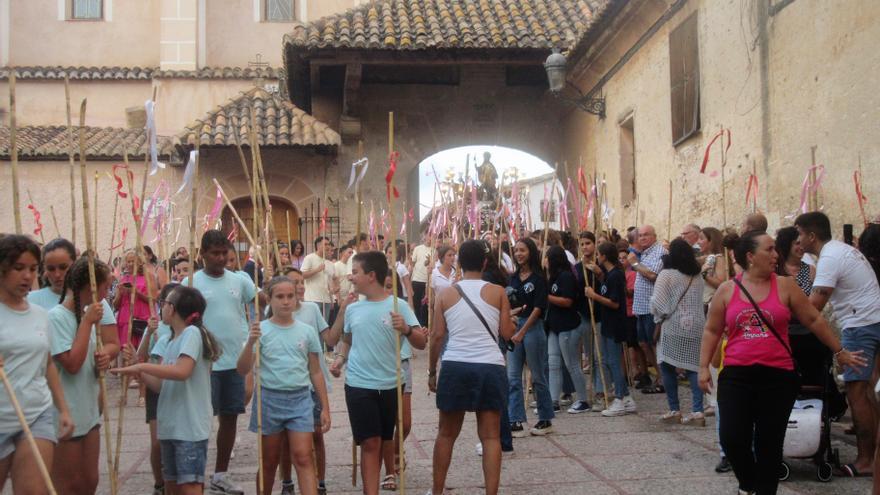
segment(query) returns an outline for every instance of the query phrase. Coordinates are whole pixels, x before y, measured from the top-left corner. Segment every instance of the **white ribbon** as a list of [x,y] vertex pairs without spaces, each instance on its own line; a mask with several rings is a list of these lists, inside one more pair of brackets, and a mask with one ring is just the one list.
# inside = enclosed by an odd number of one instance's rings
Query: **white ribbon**
[[186,189],[190,189],[192,182],[194,173],[195,165],[196,160],[198,156],[198,151],[192,150],[189,155],[189,159],[185,169],[184,177],[183,178],[183,182],[180,187],[176,192],[175,195],[179,194]]
[[157,173],[159,168],[163,169],[167,166],[163,163],[158,161],[157,136],[155,121],[155,102],[151,100],[145,101],[146,123],[145,127],[149,143],[151,163],[150,174],[151,176]]
[[[360,183],[364,177],[369,165],[368,158],[364,157],[352,163],[349,183],[347,189],[348,192],[355,183]],[[360,173],[361,174],[357,174],[357,166],[364,165]]]

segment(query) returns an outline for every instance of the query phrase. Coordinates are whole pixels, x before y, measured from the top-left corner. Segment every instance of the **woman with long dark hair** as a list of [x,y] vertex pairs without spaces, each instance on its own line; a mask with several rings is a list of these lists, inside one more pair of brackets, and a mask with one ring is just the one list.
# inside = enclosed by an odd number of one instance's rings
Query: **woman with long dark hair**
[[585,383],[579,360],[580,334],[577,330],[582,320],[575,309],[577,297],[577,283],[564,249],[560,246],[554,245],[549,248],[546,253],[549,289],[547,311],[545,321],[548,332],[548,340],[551,396],[554,402],[554,409],[558,404],[562,393],[563,373],[568,373],[572,380],[578,398],[567,411],[570,415],[588,411],[590,407]]
[[509,400],[508,405],[512,436],[523,437],[527,434],[523,426],[526,421],[522,374],[524,364],[528,362],[531,372],[532,387],[536,398],[539,420],[529,432],[534,435],[545,435],[552,432],[553,406],[545,372],[548,362],[547,336],[544,331],[542,316],[546,310],[547,302],[547,287],[540,261],[539,249],[531,239],[523,238],[516,243],[514,249],[514,259],[516,266],[516,271],[510,278],[508,289],[510,296],[515,298],[517,303],[515,307],[524,307],[518,318],[517,330],[511,339],[515,346],[514,350],[508,354],[507,368],[509,387]]
[[290,266],[297,269],[301,269],[303,261],[305,257],[305,251],[304,244],[299,240],[292,240],[290,248]]
[[[701,270],[691,246],[680,237],[670,242],[669,253],[663,257],[663,269],[658,275],[651,300],[651,310],[656,325],[657,357],[670,410],[660,418],[661,422],[691,424],[706,426],[703,411],[703,393],[699,386],[697,375],[705,316],[703,310],[703,281],[700,276]],[[678,381],[676,369],[683,369],[690,383],[692,394],[692,413],[682,416],[678,394]]]

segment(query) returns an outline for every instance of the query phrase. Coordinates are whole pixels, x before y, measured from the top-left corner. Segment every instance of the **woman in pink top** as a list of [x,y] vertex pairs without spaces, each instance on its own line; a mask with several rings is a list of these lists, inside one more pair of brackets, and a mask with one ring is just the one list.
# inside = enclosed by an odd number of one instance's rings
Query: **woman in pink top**
[[[149,308],[148,287],[145,277],[144,265],[137,264],[135,250],[125,253],[123,269],[125,273],[120,277],[116,295],[113,302],[114,309],[118,311],[117,322],[120,344],[124,346],[128,341],[128,329],[131,312],[131,290],[136,290],[133,314],[132,345],[137,349],[151,314]],[[150,284],[155,291],[156,281],[154,277]],[[151,271],[147,264],[147,273],[152,277]],[[137,276],[131,276],[137,266]]]
[[[799,380],[791,354],[788,338],[788,323],[793,315],[833,351],[838,365],[860,367],[867,364],[860,352],[850,352],[842,347],[827,322],[809,302],[803,291],[791,279],[775,275],[778,258],[773,238],[764,232],[749,232],[737,241],[734,251],[735,261],[746,270],[736,279],[721,284],[711,302],[702,342],[699,377],[700,385],[707,392],[711,384],[709,365],[725,327],[729,330],[723,366],[718,382],[718,404],[720,411],[720,441],[738,479],[740,493],[772,494],[776,493],[787,423],[799,386]],[[751,296],[761,311],[763,319],[756,311],[747,294]]]

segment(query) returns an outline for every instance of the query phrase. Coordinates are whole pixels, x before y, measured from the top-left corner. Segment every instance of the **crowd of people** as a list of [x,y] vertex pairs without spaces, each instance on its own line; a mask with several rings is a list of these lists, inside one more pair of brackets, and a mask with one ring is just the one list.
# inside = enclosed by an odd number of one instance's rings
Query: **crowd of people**
[[[353,439],[360,448],[360,472],[365,493],[397,489],[405,464],[396,447],[411,429],[413,351],[428,348],[428,388],[435,393],[440,422],[433,457],[433,493],[443,493],[454,446],[467,412],[475,412],[487,494],[498,492],[503,453],[514,450],[513,438],[552,434],[555,415],[595,412],[608,419],[638,412],[635,392],[665,395],[667,409],[656,421],[702,427],[715,415],[721,458],[715,471],[735,473],[740,493],[775,494],[788,417],[803,384],[828,386],[835,392],[826,406],[837,419],[850,409],[858,450],[856,459],[839,467],[842,476],[870,476],[879,460],[874,384],[880,339],[880,224],[867,225],[855,247],[833,239],[830,221],[822,212],[810,212],[772,234],[763,215],[750,214],[737,232],[688,224],[675,239],[661,241],[652,225],[633,226],[622,237],[617,231],[569,233],[543,230],[513,236],[492,233],[454,245],[424,235],[419,245],[393,244],[361,234],[339,247],[320,235],[307,255],[303,242],[278,243],[265,253],[252,252],[243,260],[224,232],[204,232],[197,254],[180,247],[169,260],[159,260],[146,245],[107,263],[80,254],[70,240],[54,239],[41,247],[25,235],[0,235],[0,359],[58,493],[94,494],[98,484],[102,408],[108,407],[100,386],[102,377],[123,376],[138,393],[150,431],[154,493],[244,493],[227,474],[235,445],[238,418],[251,406],[249,431],[261,433],[262,477],[255,476],[258,493],[270,493],[280,469],[283,493],[327,493],[324,435],[332,424],[328,398],[334,379],[344,375],[344,395]],[[6,391],[0,391],[0,487],[10,477],[15,493],[39,493],[45,488],[36,464],[20,460],[33,455]],[[205,475],[212,416],[218,419],[214,473]],[[841,372],[846,396],[836,392],[834,374]],[[525,408],[533,409],[538,420],[529,426]],[[678,383],[689,385],[682,399]]]

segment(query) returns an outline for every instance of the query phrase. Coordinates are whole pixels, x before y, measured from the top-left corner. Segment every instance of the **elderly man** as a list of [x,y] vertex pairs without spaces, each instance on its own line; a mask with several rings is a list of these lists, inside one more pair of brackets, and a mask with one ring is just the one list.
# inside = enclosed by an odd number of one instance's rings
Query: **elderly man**
[[[640,250],[640,255],[632,252],[628,255],[628,260],[632,268],[636,273],[634,292],[633,312],[637,319],[637,335],[640,346],[644,352],[648,365],[653,365],[660,376],[654,349],[654,340],[655,326],[653,316],[650,310],[650,302],[654,287],[654,282],[663,266],[662,257],[668,252],[657,240],[656,231],[652,225],[645,225],[638,229],[637,246]],[[643,389],[643,393],[665,393],[663,386],[658,383],[651,387]]]
[[843,376],[856,434],[857,456],[855,461],[840,467],[845,475],[854,477],[870,475],[874,470],[877,427],[877,411],[871,396],[871,383],[877,357],[880,353],[880,287],[867,259],[855,248],[832,238],[830,222],[827,216],[820,212],[808,212],[797,217],[795,225],[799,233],[798,240],[804,251],[818,257],[817,270],[809,300],[820,312],[829,301],[841,329],[841,342],[847,351],[860,351],[871,365],[860,369],[848,368],[844,370]]
[[699,252],[699,247],[698,242],[701,229],[698,225],[693,223],[688,223],[683,229],[680,235],[689,245],[693,247],[696,252]]

